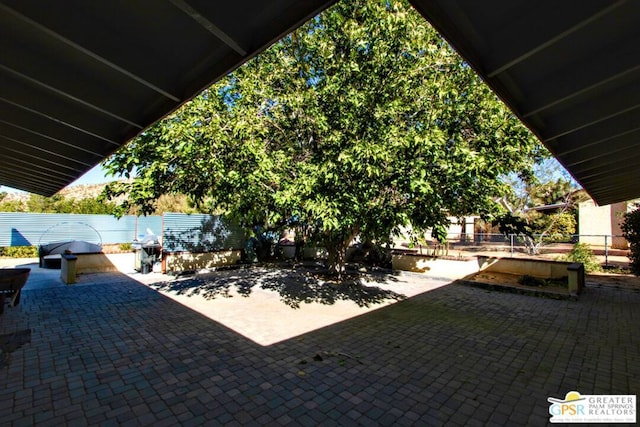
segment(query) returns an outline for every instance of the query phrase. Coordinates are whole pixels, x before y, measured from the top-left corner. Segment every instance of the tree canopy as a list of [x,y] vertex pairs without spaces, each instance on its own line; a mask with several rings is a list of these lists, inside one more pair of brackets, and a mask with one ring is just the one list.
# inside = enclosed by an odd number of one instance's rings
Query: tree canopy
[[530,174],[523,176],[512,173],[504,178],[505,182],[509,185],[512,191],[504,196],[504,201],[509,205],[509,209],[514,212],[521,212],[525,209],[566,202],[567,196],[579,198],[581,202],[584,197],[584,192],[557,160],[548,158],[535,164]]
[[566,241],[576,233],[576,229],[579,203],[589,198],[586,194],[555,159],[548,159],[536,165],[531,176],[527,176],[523,179],[513,174],[505,179],[513,190],[502,198],[507,212],[494,219],[503,234],[508,235],[513,234],[521,237],[529,253],[537,254],[543,244],[558,241]]
[[202,209],[225,213],[246,226],[306,224],[313,238],[327,247],[333,269],[340,272],[346,248],[356,235],[367,241],[386,242],[400,226],[410,224],[417,232],[448,225],[448,216],[492,213],[498,209],[495,199],[510,189],[500,178],[511,171],[526,174],[542,152],[532,135],[436,32],[406,1],[340,1],[150,128],[111,157],[104,166],[115,175],[136,176],[131,182],[110,184],[106,196],[129,195],[121,210],[137,205],[144,212],[152,212],[158,196],[169,193],[184,193]]

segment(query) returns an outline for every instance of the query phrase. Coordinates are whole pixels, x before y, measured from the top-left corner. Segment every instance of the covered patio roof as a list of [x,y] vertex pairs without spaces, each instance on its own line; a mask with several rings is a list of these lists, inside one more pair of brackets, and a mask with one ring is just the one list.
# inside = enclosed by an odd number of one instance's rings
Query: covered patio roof
[[237,0],[229,2],[212,2],[204,0],[115,0],[101,1],[68,0],[54,3],[40,0],[0,0],[0,174],[0,184],[47,196],[51,196],[78,178],[144,129],[194,96],[200,91],[332,4],[336,0]]
[[[0,0],[0,184],[48,196],[74,181],[138,133],[326,7],[335,0],[239,0],[224,3],[199,0],[80,1],[74,0],[54,4],[37,0]],[[411,0],[411,2],[454,46],[600,205],[640,197],[637,183],[640,178],[640,103],[640,2],[593,0],[584,1],[468,0]]]
[[455,48],[526,125],[531,129],[558,160],[600,205],[633,199],[640,196],[640,47],[640,1],[580,0],[565,1],[543,0],[493,0],[480,2],[471,0],[410,0],[413,4]]

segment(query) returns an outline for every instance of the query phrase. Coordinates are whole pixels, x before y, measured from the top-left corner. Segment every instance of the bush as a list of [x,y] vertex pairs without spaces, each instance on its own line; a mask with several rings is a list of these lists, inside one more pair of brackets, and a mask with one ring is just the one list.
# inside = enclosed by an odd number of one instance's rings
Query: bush
[[576,228],[576,220],[573,214],[565,212],[548,215],[539,215],[534,222],[534,234],[538,234],[546,231],[544,243],[566,242],[570,240],[572,235],[575,234]]
[[123,243],[119,244],[119,249],[122,251],[131,251],[132,249],[132,243],[128,242],[127,243]]
[[583,264],[586,272],[591,272],[602,271],[602,268],[596,257],[588,244],[584,243],[576,243],[571,250],[564,259],[571,262],[578,262]]
[[630,269],[633,274],[640,277],[640,209],[634,209],[636,210],[624,214],[624,219],[621,225],[624,237],[625,237],[629,244],[630,250],[629,256],[630,262]]
[[38,257],[38,251],[37,247],[33,246],[14,246],[10,247],[0,247],[0,256],[8,257],[13,258],[31,258]]
[[518,281],[519,284],[527,286],[540,287],[545,286],[546,284],[545,280],[528,275],[524,275],[519,278]]
[[528,275],[523,275],[518,279],[518,283],[522,285],[534,287],[543,287],[547,286],[556,287],[567,287],[568,283],[567,278],[559,279],[544,279],[538,278]]

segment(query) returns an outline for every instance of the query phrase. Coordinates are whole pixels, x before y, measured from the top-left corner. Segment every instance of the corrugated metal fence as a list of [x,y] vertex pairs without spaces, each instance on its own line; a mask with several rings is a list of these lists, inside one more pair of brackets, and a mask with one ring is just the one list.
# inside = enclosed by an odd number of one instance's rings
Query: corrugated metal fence
[[0,212],[0,247],[17,246],[34,246],[50,242],[72,240],[83,240],[95,243],[108,244],[130,242],[139,234],[146,234],[146,228],[152,229],[156,234],[161,232],[162,224],[162,217],[158,216],[139,217],[133,216],[125,216],[119,219],[109,215],[56,214],[42,213],[14,213]]
[[232,249],[242,249],[244,242],[244,232],[239,226],[221,216],[200,214],[188,214],[166,213],[163,217],[163,250],[171,252],[185,251],[190,252],[205,252]]
[[166,213],[162,216],[125,216],[119,219],[109,215],[54,214],[42,213],[14,213],[0,212],[0,247],[17,246],[35,246],[55,241],[82,240],[94,243],[111,244],[125,243],[149,233],[162,236],[163,250],[173,252],[185,251],[194,252],[203,252],[227,249],[242,249],[244,244],[244,232],[239,226],[223,217],[203,214],[188,214]]

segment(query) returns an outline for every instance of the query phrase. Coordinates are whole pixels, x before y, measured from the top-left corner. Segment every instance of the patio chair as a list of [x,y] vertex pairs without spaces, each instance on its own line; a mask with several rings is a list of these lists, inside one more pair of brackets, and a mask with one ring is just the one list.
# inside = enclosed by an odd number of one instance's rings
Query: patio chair
[[20,301],[21,288],[24,286],[29,276],[30,272],[30,268],[14,268],[12,269],[0,269],[0,315],[4,313],[5,297],[9,296],[9,306],[12,307],[18,305]]

